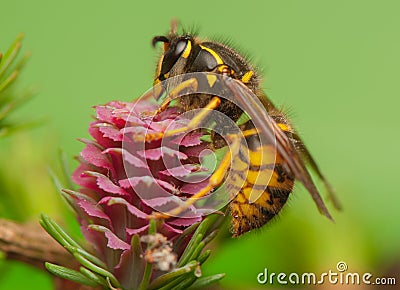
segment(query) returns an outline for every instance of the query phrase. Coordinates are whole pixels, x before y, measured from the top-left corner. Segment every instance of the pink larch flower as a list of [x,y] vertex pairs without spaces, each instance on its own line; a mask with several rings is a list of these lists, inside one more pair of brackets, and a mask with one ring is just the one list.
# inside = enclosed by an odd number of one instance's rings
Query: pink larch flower
[[[178,123],[175,118],[181,114],[176,107],[169,108],[152,118],[141,117],[143,112],[152,111],[157,107],[148,101],[127,102],[115,101],[96,107],[96,120],[90,124],[89,131],[94,140],[80,140],[86,144],[78,159],[80,164],[73,174],[73,181],[80,186],[79,191],[65,190],[69,201],[77,213],[81,229],[87,241],[94,249],[96,256],[105,263],[107,270],[114,275],[123,289],[137,289],[143,281],[147,262],[154,265],[149,278],[150,286],[153,280],[155,289],[158,282],[157,277],[174,268],[184,266],[189,262],[189,258],[196,260],[199,256],[183,257],[188,252],[186,248],[191,237],[188,227],[202,221],[203,217],[198,215],[189,218],[179,217],[156,221],[156,234],[149,234],[151,225],[149,217],[154,207],[166,205],[167,210],[177,205],[168,196],[188,197],[196,193],[208,180],[192,183],[180,177],[187,177],[193,172],[205,171],[200,164],[200,152],[208,147],[208,143],[201,140],[202,134],[198,132],[191,132],[185,135],[179,134],[170,138],[167,142],[161,140],[141,141],[137,136],[144,136],[146,131],[153,133],[162,132],[169,127],[184,126],[189,120],[181,119]],[[180,165],[167,168],[166,163]],[[201,275],[197,264],[196,276]]]

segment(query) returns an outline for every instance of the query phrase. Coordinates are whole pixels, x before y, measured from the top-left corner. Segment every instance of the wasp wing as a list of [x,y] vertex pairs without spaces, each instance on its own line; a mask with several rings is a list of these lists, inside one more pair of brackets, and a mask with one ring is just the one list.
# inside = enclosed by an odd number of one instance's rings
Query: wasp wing
[[[310,193],[320,212],[330,219],[333,220],[321,197],[301,156],[284,132],[280,129],[276,123],[268,114],[264,105],[262,105],[260,101],[242,82],[232,79],[227,79],[226,84],[235,96],[235,101],[236,99],[252,120],[257,121],[257,130],[264,134],[270,142],[276,142],[276,151],[280,154],[287,164],[288,168]],[[267,103],[272,106],[272,103],[268,102]]]
[[319,178],[324,184],[327,190],[329,199],[331,200],[334,206],[337,210],[341,210],[342,206],[340,202],[335,193],[334,189],[322,173],[314,159],[304,143],[301,138],[298,134],[297,132],[293,132],[291,137],[297,141],[296,143],[299,148],[298,149],[302,157],[307,163],[310,167],[311,169]]

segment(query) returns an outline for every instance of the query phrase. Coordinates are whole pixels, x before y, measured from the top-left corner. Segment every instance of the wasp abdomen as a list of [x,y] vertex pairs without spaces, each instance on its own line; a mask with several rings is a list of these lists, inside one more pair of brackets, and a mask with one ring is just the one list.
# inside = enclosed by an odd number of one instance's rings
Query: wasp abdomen
[[[230,209],[232,217],[232,228],[233,236],[238,236],[255,228],[261,227],[275,217],[280,211],[286,202],[289,195],[292,191],[294,183],[294,176],[286,170],[280,155],[275,155],[275,148],[271,145],[260,145],[257,141],[257,134],[246,138],[249,146],[242,144],[239,150],[238,158],[232,159],[232,169],[233,177],[228,182],[228,186],[235,188],[238,193],[233,199],[230,205]],[[250,144],[253,142],[257,144]]]

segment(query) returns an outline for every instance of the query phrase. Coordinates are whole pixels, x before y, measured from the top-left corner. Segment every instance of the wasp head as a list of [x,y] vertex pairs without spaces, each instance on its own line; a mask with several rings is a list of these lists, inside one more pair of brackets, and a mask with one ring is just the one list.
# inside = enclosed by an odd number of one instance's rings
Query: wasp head
[[188,57],[190,53],[191,49],[191,37],[187,35],[179,36],[172,34],[168,36],[157,36],[153,38],[152,43],[154,47],[158,42],[164,42],[164,49],[163,54],[157,66],[155,78],[155,83],[157,83],[171,77],[185,73],[184,69],[186,65]]

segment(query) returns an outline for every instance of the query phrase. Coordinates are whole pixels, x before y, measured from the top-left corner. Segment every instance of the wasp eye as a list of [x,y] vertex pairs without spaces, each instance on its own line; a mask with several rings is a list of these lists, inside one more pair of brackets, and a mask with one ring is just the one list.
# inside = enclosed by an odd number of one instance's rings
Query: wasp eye
[[177,42],[174,52],[174,56],[175,56],[179,57],[183,52],[185,49],[187,45],[187,40],[181,40]]
[[187,45],[188,41],[187,39],[182,39],[178,41],[175,44],[170,46],[168,50],[165,54],[164,56],[160,74],[159,79],[163,79],[165,74],[167,74],[172,68],[184,51]]

